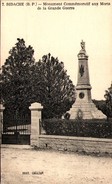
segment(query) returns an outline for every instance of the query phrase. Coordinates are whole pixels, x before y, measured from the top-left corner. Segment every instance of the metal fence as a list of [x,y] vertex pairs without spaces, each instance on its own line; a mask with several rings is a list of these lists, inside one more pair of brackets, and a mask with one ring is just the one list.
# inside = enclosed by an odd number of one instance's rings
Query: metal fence
[[5,134],[18,134],[16,133],[23,134],[30,134],[31,130],[31,113],[29,109],[28,109],[25,111],[21,111],[17,113],[16,111],[10,111],[9,109],[5,109],[3,113],[3,124],[2,128],[3,126],[2,130],[3,128],[2,133]]

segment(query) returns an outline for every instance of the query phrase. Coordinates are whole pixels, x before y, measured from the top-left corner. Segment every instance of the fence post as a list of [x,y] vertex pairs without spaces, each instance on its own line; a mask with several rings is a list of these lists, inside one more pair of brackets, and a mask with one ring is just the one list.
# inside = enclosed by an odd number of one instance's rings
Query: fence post
[[2,142],[2,138],[3,124],[3,112],[5,108],[1,103],[0,105],[0,145]]
[[33,103],[29,108],[31,111],[31,135],[30,142],[31,146],[35,146],[39,147],[39,141],[40,127],[39,122],[41,118],[41,112],[43,107],[42,107],[40,103]]

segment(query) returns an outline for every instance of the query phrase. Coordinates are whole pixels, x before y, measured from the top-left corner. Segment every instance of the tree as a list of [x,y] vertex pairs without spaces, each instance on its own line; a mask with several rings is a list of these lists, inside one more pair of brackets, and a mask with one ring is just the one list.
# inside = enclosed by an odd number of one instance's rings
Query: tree
[[109,90],[106,90],[104,95],[105,99],[106,100],[93,100],[93,101],[98,109],[102,111],[107,117],[108,118],[110,118],[111,117],[112,119],[112,83],[110,88],[107,89]]
[[110,88],[107,88],[109,89],[105,91],[105,95],[104,96],[106,100],[105,101],[106,105],[106,109],[107,117],[110,118],[111,117],[112,119],[112,83]]
[[30,46],[26,47],[25,42],[23,39],[19,39],[18,37],[17,41],[18,41],[15,45],[9,52],[10,55],[9,56],[2,67],[2,71],[0,75],[0,84],[1,98],[2,104],[3,102],[6,107],[9,107],[16,110],[18,109],[25,108],[30,104],[32,93],[32,88],[31,75],[33,74],[34,66],[34,59],[33,54],[34,56],[34,51],[32,47]]
[[75,89],[73,84],[68,75],[66,70],[64,70],[64,66],[63,62],[59,62],[58,58],[51,57],[50,54],[42,56],[42,59],[37,62],[36,63],[33,56],[35,52],[31,46],[26,47],[24,39],[17,39],[18,42],[15,45],[9,52],[9,56],[5,63],[2,67],[2,71],[0,75],[0,82],[1,100],[7,108],[13,109],[18,114],[23,108],[23,110],[28,108],[30,104],[34,102],[38,102],[42,104],[44,108],[43,111],[43,118],[61,117],[64,113],[70,109],[75,100]]
[[[36,73],[35,80],[35,96],[37,100],[36,101],[40,102],[43,106],[44,107],[43,112],[43,118],[47,118],[60,117],[67,111],[70,109],[75,100],[75,88],[72,82],[67,74],[67,72],[64,68],[64,64],[63,62],[59,62],[58,58],[54,58],[49,53],[48,55],[44,55],[41,60],[39,60],[36,64],[36,70],[35,75]],[[37,84],[38,78],[39,76],[40,80],[41,78],[40,83]],[[37,87],[37,91],[36,89]]]
[[102,111],[105,115],[107,115],[106,112],[106,105],[105,100],[96,100],[94,99],[93,101],[97,108]]

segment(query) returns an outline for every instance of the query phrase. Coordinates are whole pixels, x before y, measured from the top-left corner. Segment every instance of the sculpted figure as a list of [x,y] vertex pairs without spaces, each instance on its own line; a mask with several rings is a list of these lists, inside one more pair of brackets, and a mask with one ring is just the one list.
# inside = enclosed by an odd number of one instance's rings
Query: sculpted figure
[[82,39],[81,43],[81,47],[84,51],[85,49],[85,43]]

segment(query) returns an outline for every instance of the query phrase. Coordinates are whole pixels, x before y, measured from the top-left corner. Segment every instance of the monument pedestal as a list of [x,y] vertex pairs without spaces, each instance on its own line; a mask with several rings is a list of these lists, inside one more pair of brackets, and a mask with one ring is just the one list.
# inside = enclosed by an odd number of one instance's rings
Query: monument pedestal
[[70,119],[76,119],[80,117],[83,119],[106,119],[106,117],[101,111],[96,108],[95,104],[91,101],[91,102],[86,103],[85,101],[82,105],[82,102],[81,104],[77,102],[77,103],[74,104],[69,112],[70,114]]

